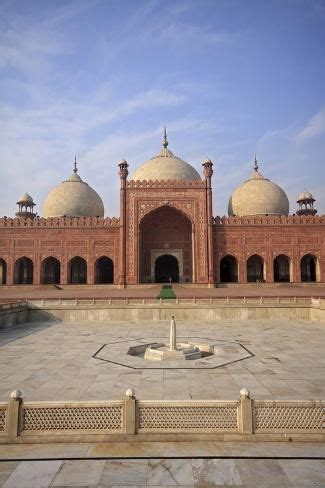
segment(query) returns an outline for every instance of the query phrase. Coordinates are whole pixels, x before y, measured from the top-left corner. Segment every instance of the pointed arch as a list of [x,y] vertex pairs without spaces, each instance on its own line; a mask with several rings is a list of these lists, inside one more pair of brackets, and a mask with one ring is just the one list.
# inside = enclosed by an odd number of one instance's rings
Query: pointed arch
[[237,283],[238,281],[238,262],[236,258],[232,255],[227,254],[220,261],[220,282],[223,283]]
[[291,261],[289,257],[283,254],[279,254],[281,255],[276,256],[273,261],[273,274],[274,282],[289,282],[291,281],[290,277]]
[[247,261],[247,282],[264,282],[265,280],[265,272],[264,259],[260,256],[256,254],[250,256]]
[[34,267],[33,262],[30,258],[24,256],[18,259],[17,259],[14,265],[14,284],[33,284]]
[[41,266],[41,283],[44,284],[59,284],[60,282],[60,274],[61,270],[60,261],[56,258],[52,256],[49,256],[42,261]]
[[178,263],[178,274],[173,271],[173,276],[169,276],[171,270],[174,269],[169,258],[165,259],[166,268],[165,273],[159,272],[159,280],[163,279],[163,274],[167,281],[171,277],[181,282],[190,282],[195,281],[195,251],[192,221],[183,211],[173,206],[167,205],[161,205],[149,212],[141,219],[139,227],[139,271],[140,281],[143,283],[156,281],[156,262],[159,257],[163,255],[169,255],[174,257]]
[[7,274],[7,265],[5,260],[1,258],[0,259],[0,286],[6,284]]
[[178,259],[174,256],[170,254],[166,253],[167,254],[163,254],[156,258],[155,263],[155,267],[154,271],[155,275],[155,282],[158,283],[179,283],[179,264]]
[[312,254],[306,254],[301,258],[300,265],[301,281],[304,282],[316,282],[320,281],[319,262],[316,256]]
[[75,256],[69,261],[68,266],[68,284],[86,284],[87,282],[87,263],[85,259],[79,256]]
[[98,284],[113,284],[114,282],[114,264],[111,258],[109,258],[106,256],[101,256],[96,260],[95,265],[95,283]]

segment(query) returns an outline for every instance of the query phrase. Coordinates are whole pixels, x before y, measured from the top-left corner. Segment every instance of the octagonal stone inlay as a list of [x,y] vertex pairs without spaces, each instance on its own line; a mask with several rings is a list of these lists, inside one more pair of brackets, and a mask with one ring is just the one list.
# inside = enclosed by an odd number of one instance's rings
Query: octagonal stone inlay
[[[212,338],[200,337],[181,337],[177,336],[178,342],[187,342],[204,344],[214,347],[215,354],[192,360],[178,360],[150,361],[144,359],[145,346],[154,343],[166,343],[170,339],[167,337],[147,337],[123,340],[105,344],[92,356],[95,358],[107,362],[133,369],[213,369],[252,357],[253,355],[248,349],[239,342],[222,340],[216,340]],[[133,355],[131,351],[135,349],[144,351],[138,355]]]

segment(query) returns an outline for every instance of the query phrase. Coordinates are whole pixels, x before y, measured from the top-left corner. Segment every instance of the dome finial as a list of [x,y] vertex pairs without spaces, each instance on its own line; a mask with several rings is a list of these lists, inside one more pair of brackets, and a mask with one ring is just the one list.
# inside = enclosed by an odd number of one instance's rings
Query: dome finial
[[76,174],[78,171],[77,164],[76,155],[74,161],[74,165],[73,172]]
[[254,169],[257,173],[259,167],[258,166],[258,162],[256,157],[256,153],[255,155],[254,162]]
[[164,136],[163,143],[163,147],[166,148],[168,147],[168,143],[167,136],[166,126],[164,126]]

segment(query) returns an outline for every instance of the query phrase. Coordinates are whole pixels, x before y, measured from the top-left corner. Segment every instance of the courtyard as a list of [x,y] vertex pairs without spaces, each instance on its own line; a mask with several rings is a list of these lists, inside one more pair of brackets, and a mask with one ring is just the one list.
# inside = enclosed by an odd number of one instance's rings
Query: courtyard
[[[145,341],[146,337],[168,338],[169,330],[169,321],[153,322],[37,322],[14,326],[0,331],[1,350],[0,363],[0,401],[7,401],[12,391],[18,388],[23,392],[24,399],[28,401],[81,400],[107,400],[124,398],[127,388],[134,388],[138,399],[215,399],[226,400],[237,399],[241,388],[246,387],[255,399],[278,399],[316,400],[325,398],[324,324],[304,321],[259,321],[177,322],[177,336],[179,340],[197,336],[217,341],[227,341],[231,344],[239,344],[250,352],[244,359],[229,356],[229,363],[208,369],[150,368],[141,368],[141,358],[135,369],[122,364],[125,359],[125,342]],[[115,358],[120,353],[121,364],[110,361],[109,344],[114,350]]]
[[[128,387],[134,388],[137,398],[155,400],[186,400],[239,399],[239,389],[246,386],[254,399],[316,400],[325,398],[324,323],[279,320],[275,321],[177,321],[177,340],[199,337],[226,344],[231,351],[234,345],[248,351],[246,356],[237,357],[230,353],[228,362],[215,367],[199,369],[171,368],[168,363],[159,365],[159,369],[143,365],[143,358],[133,358],[130,366],[126,353],[129,344],[142,343],[148,338],[168,339],[169,321],[153,322],[37,322],[18,325],[0,329],[0,401],[7,401],[12,391],[17,388],[21,389],[25,401],[122,400]],[[278,487],[309,486],[321,487],[325,486],[325,445],[317,442],[212,442],[137,442],[0,445],[0,486],[8,487],[93,486],[135,486],[167,486],[200,487],[217,486]],[[114,362],[109,352],[114,350]]]

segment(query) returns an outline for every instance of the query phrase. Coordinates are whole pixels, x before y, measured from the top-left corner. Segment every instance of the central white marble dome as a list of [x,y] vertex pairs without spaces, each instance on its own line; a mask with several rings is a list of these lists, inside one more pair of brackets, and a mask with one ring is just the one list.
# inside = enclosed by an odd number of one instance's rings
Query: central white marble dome
[[140,166],[132,175],[130,179],[133,180],[176,180],[194,180],[201,179],[201,177],[197,171],[189,164],[173,154],[167,147],[168,145],[166,132],[165,130],[164,137],[163,148],[158,154],[151,159]]

